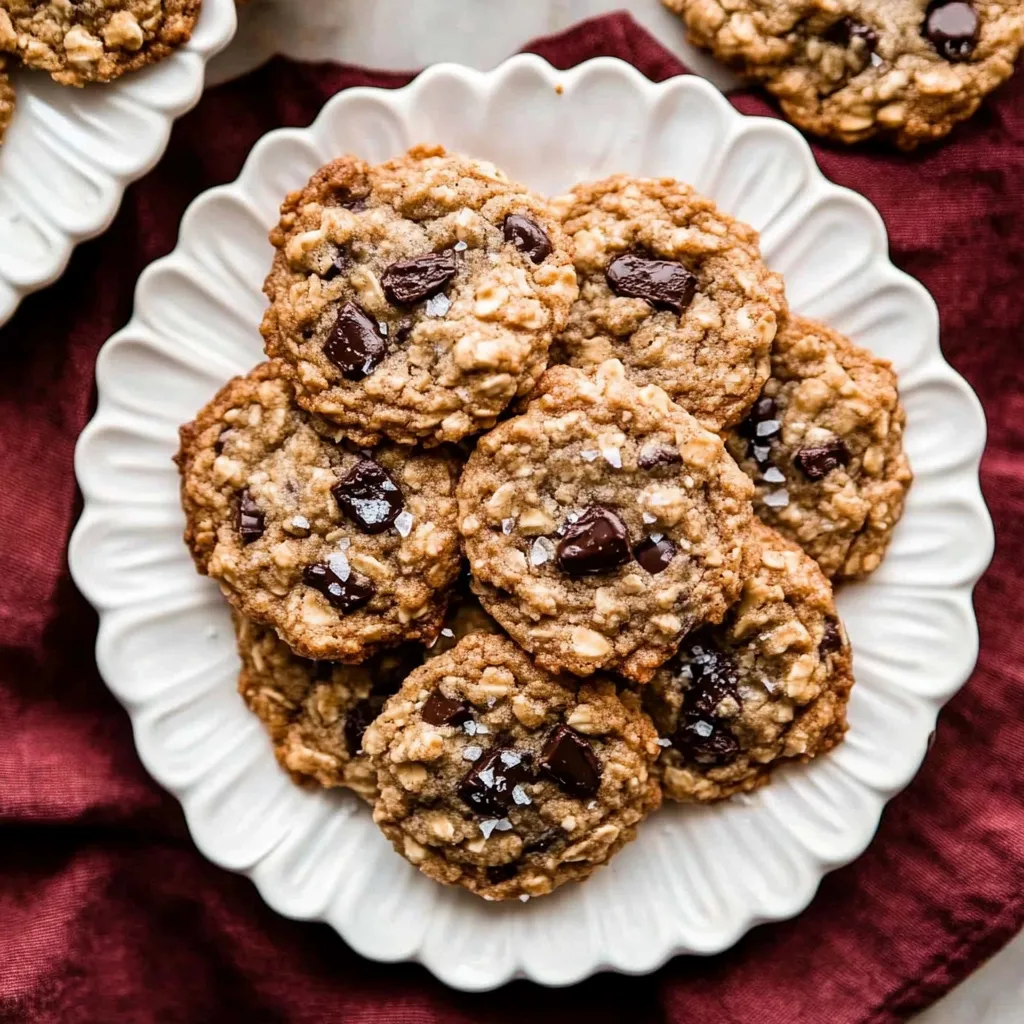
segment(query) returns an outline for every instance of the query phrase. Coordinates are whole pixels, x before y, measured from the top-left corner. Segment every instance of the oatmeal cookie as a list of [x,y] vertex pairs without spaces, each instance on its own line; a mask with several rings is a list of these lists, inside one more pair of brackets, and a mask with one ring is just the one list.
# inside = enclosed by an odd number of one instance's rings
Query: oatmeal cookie
[[238,688],[247,705],[265,725],[279,762],[299,784],[312,782],[327,788],[347,787],[371,803],[377,796],[376,775],[362,751],[364,729],[378,716],[388,696],[396,692],[410,672],[428,659],[448,651],[463,637],[473,633],[496,633],[500,629],[470,594],[453,601],[439,637],[430,648],[410,642],[382,652],[359,665],[303,659],[293,653],[271,628],[255,624],[235,612],[233,617],[242,665]]
[[563,365],[546,373],[524,415],[505,421],[480,440],[463,473],[458,489],[460,526],[478,597],[500,624],[547,669],[585,676],[601,669],[617,671],[638,682],[646,681],[693,627],[719,622],[738,594],[743,576],[743,544],[752,527],[751,484],[726,452],[723,443],[653,385],[638,387],[628,379],[621,363],[611,359],[590,375]]
[[491,426],[512,399],[529,391],[545,368],[552,335],[562,327],[578,287],[564,236],[548,205],[488,163],[447,154],[441,147],[421,147],[375,168],[351,156],[338,159],[318,171],[304,189],[288,196],[271,239],[278,252],[264,289],[271,303],[261,326],[269,356],[281,358],[296,385],[300,405],[339,424],[359,443],[374,444],[382,435],[402,443],[456,441]]
[[831,586],[814,561],[775,531],[758,524],[750,540],[759,553],[756,571],[746,580],[741,597],[722,624],[697,631],[686,638],[677,654],[643,690],[644,706],[658,727],[664,748],[658,764],[664,795],[685,802],[715,801],[766,784],[774,767],[788,759],[808,760],[835,747],[846,732],[846,706],[853,683],[851,649],[835,609]]
[[891,138],[904,150],[946,135],[954,125],[972,115],[985,96],[1009,77],[1024,39],[1024,9],[1018,0],[721,0],[664,0],[667,6],[684,17],[691,40],[746,75],[760,81],[779,98],[783,112],[800,128],[850,144],[877,134]]
[[201,0],[0,0],[0,49],[14,53],[28,67],[47,71],[61,85],[82,86],[89,82],[107,82],[161,60],[189,40],[201,6]]
[[651,767],[659,752],[655,730],[632,692],[619,693],[606,677],[585,682],[577,689],[535,667],[524,653],[504,637],[474,635],[412,673],[365,734],[364,747],[378,771],[380,794],[373,817],[398,851],[432,879],[463,886],[488,899],[539,896],[570,880],[582,880],[635,836],[636,826],[661,800]]
[[674,179],[639,179],[620,175],[581,186],[558,201],[567,234],[573,243],[580,295],[552,351],[552,360],[587,369],[609,358],[619,358],[636,384],[658,386],[711,430],[740,421],[768,377],[770,346],[786,307],[782,280],[762,263],[756,231],[720,212],[711,201]]
[[4,135],[12,119],[15,106],[15,90],[8,73],[7,63],[4,57],[0,54],[0,143],[3,142]]
[[760,517],[811,554],[830,578],[857,578],[877,569],[902,513],[912,476],[902,442],[905,414],[899,401],[896,376],[889,363],[874,356],[823,324],[795,316],[778,336],[772,356],[772,375],[747,419],[727,437],[728,449],[756,484],[755,509]]
[[292,384],[280,376],[279,367],[269,362],[230,382],[181,433],[181,448],[176,458],[182,475],[182,501],[187,520],[186,539],[199,571],[216,579],[233,606],[253,620],[273,626],[294,651],[302,656],[354,663],[402,640],[433,640],[441,627],[449,590],[460,570],[455,495],[457,463],[451,455],[389,445],[367,453],[344,445],[331,427],[296,406]]

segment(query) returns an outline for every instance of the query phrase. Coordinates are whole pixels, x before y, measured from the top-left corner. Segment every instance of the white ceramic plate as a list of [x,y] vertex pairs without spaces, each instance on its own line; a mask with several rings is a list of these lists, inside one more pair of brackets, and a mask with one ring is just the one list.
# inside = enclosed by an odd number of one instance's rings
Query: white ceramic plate
[[205,0],[190,42],[160,63],[111,83],[79,89],[59,86],[44,72],[13,71],[17,100],[14,119],[0,148],[0,325],[6,322],[26,295],[55,281],[64,269],[75,245],[104,231],[116,215],[125,188],[153,168],[165,150],[174,120],[194,106],[202,93],[206,62],[231,41],[236,29],[235,0]]
[[[184,217],[178,249],[149,268],[139,281],[135,318],[105,346],[98,363],[99,409],[78,445],[76,468],[86,504],[70,548],[74,579],[101,612],[98,663],[107,682],[131,713],[139,753],[151,774],[181,799],[196,844],[215,863],[250,875],[269,904],[287,916],[327,921],[360,953],[378,960],[418,959],[445,982],[463,989],[485,989],[522,976],[547,984],[569,984],[601,969],[648,972],[675,953],[723,951],[756,923],[795,915],[809,902],[825,872],[856,857],[872,839],[884,802],[907,783],[920,765],[939,708],[968,678],[978,650],[970,590],[990,558],[993,534],[977,481],[986,428],[977,398],[940,355],[936,307],[922,287],[889,264],[882,220],[865,200],[824,180],[801,136],[782,122],[740,116],[706,81],[686,76],[655,86],[623,62],[603,58],[562,73],[533,56],[520,56],[489,73],[436,65],[402,91],[352,89],[332,99],[310,129],[274,131],[255,147],[238,181],[200,196]],[[854,644],[858,682],[850,705],[850,739],[830,757],[780,772],[772,787],[713,809],[667,807],[645,824],[637,841],[589,881],[528,904],[494,905],[432,883],[395,855],[353,797],[301,792],[278,770],[261,727],[234,692],[237,662],[226,608],[214,584],[196,576],[182,542],[175,469],[176,432],[227,378],[260,360],[261,284],[272,254],[266,238],[281,198],[327,159],[349,150],[379,162],[424,139],[494,161],[512,175],[547,193],[615,171],[678,176],[715,197],[727,211],[761,228],[766,257],[786,278],[793,309],[822,318],[898,366],[909,423],[905,439],[917,479],[887,560],[870,582],[843,590],[839,604]]]

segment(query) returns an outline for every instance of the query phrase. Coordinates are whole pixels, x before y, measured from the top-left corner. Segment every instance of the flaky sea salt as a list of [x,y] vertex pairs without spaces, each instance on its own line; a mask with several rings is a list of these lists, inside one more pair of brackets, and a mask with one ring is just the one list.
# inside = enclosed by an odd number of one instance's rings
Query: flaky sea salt
[[644,512],[642,515],[642,519],[644,523],[649,525],[657,522],[658,517],[648,512]]
[[463,722],[463,729],[468,735],[473,736],[477,730],[477,723],[471,719]]
[[343,551],[337,551],[330,554],[327,559],[328,565],[330,569],[341,582],[346,582],[350,575],[351,571],[349,563],[347,558]]
[[454,633],[452,629],[445,627],[440,631],[442,636],[449,638],[454,638]]
[[530,551],[530,561],[533,566],[539,566],[549,561],[554,557],[556,549],[554,544],[548,537],[537,537],[532,544]]
[[464,748],[462,756],[465,760],[474,762],[482,756],[482,748],[475,745],[470,745]]
[[518,805],[528,805],[532,803],[530,796],[525,791],[521,785],[516,785],[513,789],[512,794],[514,802]]
[[783,508],[789,505],[789,496],[788,491],[784,488],[777,491],[766,494],[763,499],[764,503],[770,507],[775,508]]
[[500,758],[503,764],[507,767],[514,767],[521,763],[521,756],[512,751],[505,750],[500,753]]
[[309,530],[310,526],[309,520],[305,516],[297,515],[292,517],[291,521],[291,526],[297,529]]
[[609,465],[617,469],[622,467],[621,453],[618,447],[612,446],[604,446],[601,450],[601,454]]
[[407,511],[402,511],[396,518],[394,522],[394,526],[397,532],[403,537],[409,536],[414,522],[414,517]]
[[485,839],[488,839],[498,824],[498,819],[489,819],[480,822],[479,827]]
[[663,737],[657,740],[658,746],[664,748],[671,746],[671,740]]
[[489,729],[486,725],[482,723],[478,723],[477,726],[476,731],[478,735],[484,735],[489,733]]
[[585,461],[589,463],[597,459],[600,454],[600,451],[588,449],[580,451],[580,457]]
[[478,778],[483,785],[488,788],[493,788],[495,780],[493,768],[488,768],[478,774]]
[[498,831],[510,831],[514,827],[508,819],[504,818],[497,821],[494,828]]
[[455,242],[452,248],[454,251],[459,252],[465,251],[468,247],[466,241],[460,240]]
[[756,424],[755,432],[757,437],[770,437],[775,435],[779,432],[781,425],[779,421],[774,419],[762,420]]
[[764,471],[762,478],[765,482],[772,483],[782,483],[785,481],[785,477],[781,470],[774,466],[772,466]]
[[451,300],[442,292],[428,299],[425,306],[425,311],[427,316],[438,318],[445,316],[451,307]]
[[708,722],[699,719],[694,725],[694,730],[700,737],[705,738],[709,737],[713,731],[713,726]]
[[515,526],[515,518],[506,518],[501,521],[502,534],[506,535],[510,535]]
[[527,894],[522,894],[517,898],[522,902],[526,902],[530,900],[530,896]]

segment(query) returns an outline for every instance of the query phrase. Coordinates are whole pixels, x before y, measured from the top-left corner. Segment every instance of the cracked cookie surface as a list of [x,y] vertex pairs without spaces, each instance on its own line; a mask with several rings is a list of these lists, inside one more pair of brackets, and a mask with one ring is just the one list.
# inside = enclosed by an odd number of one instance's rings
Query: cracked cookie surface
[[640,179],[620,175],[579,186],[556,202],[574,249],[580,296],[571,309],[569,320],[553,347],[552,360],[588,369],[610,358],[620,359],[637,385],[656,384],[711,430],[740,421],[767,378],[771,343],[786,309],[782,278],[770,272],[761,259],[756,231],[719,211],[713,202],[674,179]]
[[473,635],[412,673],[366,733],[363,744],[377,770],[380,792],[373,818],[398,851],[432,879],[465,887],[489,900],[542,896],[565,882],[582,880],[635,836],[637,824],[660,803],[660,791],[650,769],[659,751],[654,728],[631,691],[619,694],[610,679],[592,679],[575,688],[537,668],[521,650],[505,637]]
[[248,706],[265,725],[279,762],[299,784],[313,782],[326,788],[345,787],[372,803],[377,794],[376,774],[362,750],[364,729],[378,716],[388,696],[397,691],[410,672],[428,659],[451,649],[463,636],[478,632],[494,633],[500,629],[471,595],[460,595],[454,600],[437,641],[430,647],[410,642],[382,652],[359,665],[305,659],[295,655],[270,627],[255,624],[235,612],[233,618],[242,667],[237,688]]
[[590,375],[563,365],[548,370],[524,414],[506,421],[480,439],[458,483],[460,526],[473,577],[473,587],[485,608],[544,668],[586,676],[601,669],[617,671],[639,682],[646,681],[693,627],[720,621],[739,591],[744,572],[744,544],[752,525],[751,484],[724,449],[724,443],[652,385],[637,388],[614,359]]
[[853,683],[851,650],[836,611],[830,584],[813,560],[775,531],[759,523],[750,541],[758,553],[756,571],[746,580],[740,599],[720,625],[699,630],[686,638],[677,654],[643,690],[644,706],[656,724],[664,747],[657,767],[666,797],[683,802],[709,802],[754,789],[769,781],[771,769],[789,759],[808,760],[838,745],[846,732],[846,706]]
[[794,316],[776,340],[772,356],[772,375],[746,421],[727,436],[728,449],[756,484],[754,503],[757,514],[816,559],[829,578],[858,578],[878,568],[902,513],[912,476],[903,445],[905,414],[899,400],[896,375],[889,363],[874,356],[823,324]]
[[186,515],[186,540],[199,571],[217,580],[231,604],[250,619],[273,626],[295,652],[306,657],[355,663],[403,640],[432,640],[439,632],[449,595],[460,569],[455,492],[457,461],[451,454],[386,445],[365,453],[341,441],[334,428],[296,406],[293,387],[270,362],[229,383],[182,433],[177,460],[182,476],[182,502]]
[[0,49],[13,53],[27,67],[47,71],[61,85],[82,86],[89,82],[107,82],[165,58],[178,47],[188,42],[201,8],[201,0],[0,0]]
[[746,75],[763,82],[778,98],[786,116],[806,130],[849,143],[877,135],[888,136],[905,150],[947,134],[956,123],[972,115],[986,95],[1009,77],[1024,40],[1024,10],[1016,0],[768,0],[663,0],[668,7],[684,17],[691,40]]
[[492,426],[511,400],[529,391],[546,366],[552,335],[562,327],[577,290],[574,270],[558,220],[547,203],[484,162],[447,154],[440,147],[418,147],[402,157],[374,167],[346,156],[320,169],[304,189],[287,198],[271,240],[278,251],[264,289],[271,303],[261,326],[269,356],[280,358],[296,385],[300,405],[341,425],[360,443],[375,443],[382,435],[403,443],[455,441]]

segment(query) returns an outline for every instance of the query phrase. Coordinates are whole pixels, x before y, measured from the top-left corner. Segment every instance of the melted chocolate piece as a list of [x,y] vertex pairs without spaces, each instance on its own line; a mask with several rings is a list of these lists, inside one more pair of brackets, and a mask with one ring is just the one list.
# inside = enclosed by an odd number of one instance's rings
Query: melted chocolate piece
[[872,27],[856,21],[852,18],[847,16],[834,23],[822,36],[826,41],[845,47],[860,42],[868,53],[876,51],[879,39],[877,31]]
[[696,290],[696,277],[680,263],[634,254],[624,254],[613,260],[606,269],[606,278],[609,286],[616,295],[644,299],[657,308],[666,309],[679,314],[691,303]]
[[342,274],[349,274],[352,267],[352,262],[346,250],[342,249],[335,258],[322,276],[323,281],[329,281],[333,280]]
[[591,797],[599,790],[601,775],[601,765],[589,742],[576,731],[565,725],[559,725],[548,739],[541,753],[539,765],[564,791],[577,798]]
[[332,489],[332,493],[343,513],[365,533],[372,535],[382,533],[391,526],[404,507],[404,502],[401,489],[385,468],[370,458],[365,458],[358,462]]
[[515,877],[518,872],[518,866],[516,862],[511,862],[505,864],[488,866],[486,869],[486,875],[488,883],[492,885],[498,885]]
[[938,0],[929,6],[922,29],[923,34],[933,44],[940,55],[950,62],[962,62],[971,58],[977,44],[979,29],[979,17],[972,4],[961,0]]
[[341,371],[345,379],[353,381],[362,380],[376,369],[387,355],[387,340],[380,334],[377,322],[356,304],[349,301],[339,312],[331,333],[323,347],[324,356]]
[[436,726],[447,725],[460,726],[465,722],[471,720],[472,715],[470,707],[463,701],[444,696],[439,690],[435,690],[426,701],[421,710],[421,717],[425,723]]
[[344,614],[348,614],[368,603],[377,592],[370,581],[350,571],[348,577],[343,580],[335,573],[327,563],[315,563],[305,567],[303,571],[303,582],[323,595],[332,606]]
[[837,620],[830,618],[826,618],[824,625],[823,635],[819,647],[820,652],[828,653],[842,649],[842,637]]
[[633,553],[634,557],[644,570],[652,575],[656,575],[668,567],[676,553],[676,547],[672,541],[663,535],[653,535],[646,538],[635,547]]
[[379,715],[387,698],[385,695],[372,695],[353,706],[345,716],[343,728],[346,746],[350,756],[354,757],[360,753],[363,737],[366,730]]
[[719,766],[727,764],[735,758],[739,751],[739,743],[724,724],[713,719],[696,716],[688,716],[681,721],[672,740],[673,745],[687,758],[699,764],[710,766]]
[[627,527],[613,511],[600,506],[591,506],[580,515],[577,521],[567,526],[563,536],[556,549],[556,560],[559,568],[568,575],[576,577],[597,574],[609,571],[629,562],[632,558]]
[[552,251],[552,246],[549,238],[542,228],[529,218],[519,214],[510,214],[504,219],[503,230],[504,239],[512,244],[535,264],[541,263]]
[[676,448],[666,445],[657,444],[645,447],[641,452],[638,458],[638,468],[645,470],[650,470],[657,467],[682,464],[682,456]]
[[247,489],[240,494],[236,523],[237,530],[245,546],[261,538],[265,529],[265,516],[250,494]]
[[507,746],[496,746],[478,760],[464,777],[458,787],[458,796],[476,813],[502,818],[506,811],[515,804],[513,793],[515,786],[527,784],[533,780],[532,759],[529,754],[521,753]]
[[383,273],[380,280],[385,294],[390,302],[400,305],[412,305],[439,293],[445,288],[457,271],[457,258],[451,249],[393,263]]
[[808,479],[816,482],[838,467],[847,465],[850,458],[850,452],[844,441],[837,437],[819,445],[806,446],[798,451],[794,457],[794,463]]
[[562,836],[558,829],[548,829],[534,840],[523,847],[523,855],[545,852],[558,843]]

